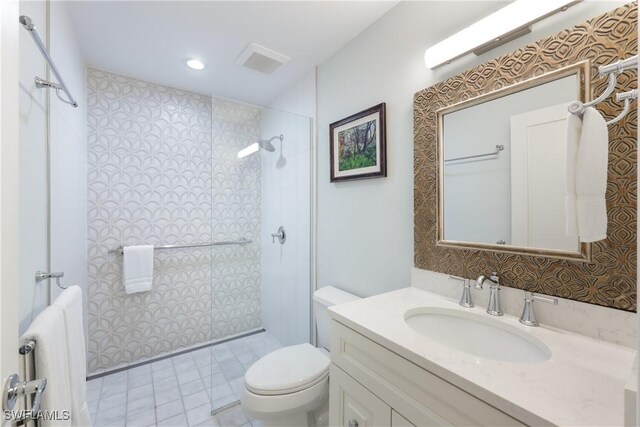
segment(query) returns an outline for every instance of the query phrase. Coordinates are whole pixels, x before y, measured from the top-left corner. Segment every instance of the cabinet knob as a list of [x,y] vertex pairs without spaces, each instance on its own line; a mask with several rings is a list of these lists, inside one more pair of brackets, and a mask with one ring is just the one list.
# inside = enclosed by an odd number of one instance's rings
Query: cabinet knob
[[358,424],[357,420],[353,419],[352,419],[348,421],[348,427],[358,427],[359,424]]

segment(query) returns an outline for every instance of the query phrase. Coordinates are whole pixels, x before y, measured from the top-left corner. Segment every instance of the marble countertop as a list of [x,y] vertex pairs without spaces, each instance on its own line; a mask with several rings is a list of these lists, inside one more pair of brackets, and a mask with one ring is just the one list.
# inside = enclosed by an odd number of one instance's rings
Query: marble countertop
[[517,317],[506,314],[500,317],[490,316],[493,320],[506,323],[527,332],[545,343],[552,351],[551,359],[543,362],[530,364],[510,363],[482,358],[447,347],[416,332],[405,323],[404,316],[409,309],[420,307],[438,307],[462,310],[486,316],[485,307],[462,308],[454,300],[413,287],[399,290],[331,307],[329,313],[332,318],[449,382],[461,388],[528,425],[550,424],[564,426],[613,426],[624,425],[624,392],[631,373],[635,353],[632,349],[543,325],[531,328],[520,324]]

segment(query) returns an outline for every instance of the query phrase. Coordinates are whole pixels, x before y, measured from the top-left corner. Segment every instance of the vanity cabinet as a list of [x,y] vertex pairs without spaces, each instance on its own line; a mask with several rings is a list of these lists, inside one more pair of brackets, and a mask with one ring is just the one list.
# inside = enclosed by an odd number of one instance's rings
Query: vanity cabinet
[[391,407],[384,402],[356,381],[335,365],[332,364],[330,374],[330,407],[336,409],[331,414],[331,426],[336,427],[391,426]]
[[333,320],[332,325],[330,389],[330,420],[332,426],[357,427],[374,426],[525,426],[521,422],[483,401],[391,351],[380,344]]

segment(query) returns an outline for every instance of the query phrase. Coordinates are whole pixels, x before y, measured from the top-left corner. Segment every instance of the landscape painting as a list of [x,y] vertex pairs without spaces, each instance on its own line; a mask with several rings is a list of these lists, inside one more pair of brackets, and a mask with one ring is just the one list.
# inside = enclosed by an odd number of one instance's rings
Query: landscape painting
[[330,125],[331,139],[331,182],[358,179],[386,176],[386,163],[385,104],[383,103],[353,115]]

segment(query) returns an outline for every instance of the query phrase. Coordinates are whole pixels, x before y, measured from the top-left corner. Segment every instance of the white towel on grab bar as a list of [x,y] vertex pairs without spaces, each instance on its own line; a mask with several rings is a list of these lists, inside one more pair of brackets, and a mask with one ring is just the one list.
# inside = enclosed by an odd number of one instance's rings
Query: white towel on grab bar
[[86,398],[86,353],[84,327],[82,290],[77,286],[70,286],[60,294],[52,304],[63,310],[65,326],[71,391],[71,425],[81,427],[92,426]]
[[606,202],[605,197],[607,184],[608,162],[608,130],[605,120],[595,108],[589,106],[581,117],[569,113],[567,121],[566,162],[566,236],[578,236],[581,242],[594,242],[606,238],[607,220]]
[[[64,418],[64,411],[72,411],[72,405],[68,356],[64,315],[63,311],[60,307],[52,305],[44,309],[31,324],[22,338],[22,342],[28,339],[34,339],[36,343],[34,350],[36,379],[47,378],[47,385],[42,395],[41,410],[53,413],[57,412],[60,418]],[[71,419],[49,420],[45,417],[40,420],[40,426],[45,427],[53,426],[58,427],[71,425]]]
[[151,245],[141,245],[139,246],[125,246],[123,249],[123,285],[127,294],[149,291],[152,289],[153,275],[153,263],[154,247]]

